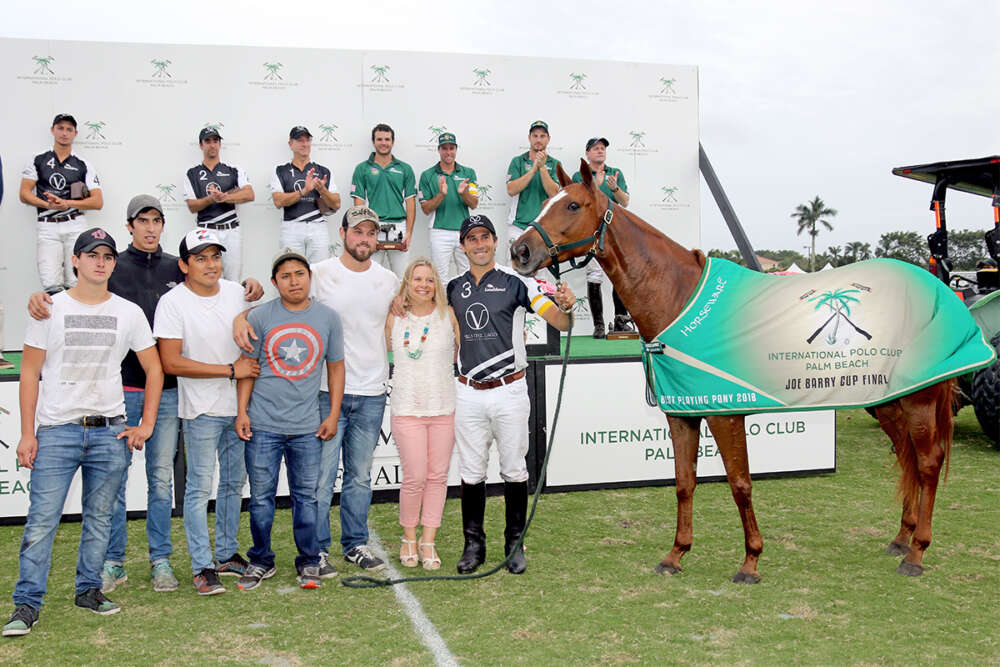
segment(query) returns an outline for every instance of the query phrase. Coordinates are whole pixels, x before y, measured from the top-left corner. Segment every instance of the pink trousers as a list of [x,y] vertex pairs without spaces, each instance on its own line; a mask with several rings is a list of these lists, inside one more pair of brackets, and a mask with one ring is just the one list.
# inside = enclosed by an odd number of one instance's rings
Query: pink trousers
[[446,415],[429,417],[395,416],[391,418],[392,434],[399,451],[403,475],[399,499],[400,525],[407,528],[422,525],[426,527],[440,527],[446,497],[449,466],[454,443],[454,412]]

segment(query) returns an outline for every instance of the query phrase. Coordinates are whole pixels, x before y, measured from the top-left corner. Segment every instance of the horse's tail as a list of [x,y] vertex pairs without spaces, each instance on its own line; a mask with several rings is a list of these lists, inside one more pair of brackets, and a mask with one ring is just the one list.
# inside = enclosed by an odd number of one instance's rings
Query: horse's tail
[[[931,403],[933,407],[933,417],[931,439],[939,444],[944,453],[945,480],[947,480],[953,436],[954,416],[959,398],[956,379],[952,378],[941,382],[930,388],[932,392]],[[901,470],[898,491],[901,500],[908,506],[912,506],[919,499],[920,487],[917,452],[908,433],[896,455]]]

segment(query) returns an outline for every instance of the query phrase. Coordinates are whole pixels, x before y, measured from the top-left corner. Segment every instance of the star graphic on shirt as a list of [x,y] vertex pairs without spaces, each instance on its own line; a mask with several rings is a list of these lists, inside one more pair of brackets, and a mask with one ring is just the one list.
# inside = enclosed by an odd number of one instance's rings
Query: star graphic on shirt
[[280,348],[284,355],[286,360],[290,360],[299,363],[301,355],[306,352],[306,348],[297,346],[297,341],[293,340],[290,345]]

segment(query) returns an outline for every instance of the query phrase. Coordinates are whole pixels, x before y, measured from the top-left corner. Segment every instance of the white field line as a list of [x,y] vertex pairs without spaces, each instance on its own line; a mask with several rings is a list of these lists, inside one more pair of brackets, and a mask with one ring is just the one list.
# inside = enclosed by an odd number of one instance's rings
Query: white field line
[[[392,587],[398,602],[409,617],[417,635],[433,656],[437,665],[452,667],[457,667],[459,663],[450,651],[434,625],[425,614],[419,601],[408,589],[405,584],[397,584]],[[382,547],[380,540],[375,533],[371,532],[371,538],[369,545],[374,553],[386,563],[385,571],[389,578],[395,579],[403,577],[394,566],[389,556]]]

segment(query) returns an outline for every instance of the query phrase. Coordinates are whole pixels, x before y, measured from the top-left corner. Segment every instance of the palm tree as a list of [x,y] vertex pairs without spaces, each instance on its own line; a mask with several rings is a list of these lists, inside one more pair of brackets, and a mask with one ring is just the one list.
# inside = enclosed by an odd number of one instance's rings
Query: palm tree
[[858,241],[846,243],[845,250],[845,255],[852,262],[863,261],[871,258],[871,249],[870,244]]
[[821,197],[817,196],[811,201],[797,206],[795,212],[790,216],[797,219],[797,236],[807,230],[811,237],[810,264],[810,272],[815,271],[815,247],[820,225],[824,226],[828,231],[833,229],[832,223],[822,218],[826,216],[832,217],[838,213],[835,209],[827,208]]
[[842,265],[844,258],[843,250],[841,246],[832,246],[828,248],[827,253],[833,266],[837,267]]

